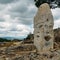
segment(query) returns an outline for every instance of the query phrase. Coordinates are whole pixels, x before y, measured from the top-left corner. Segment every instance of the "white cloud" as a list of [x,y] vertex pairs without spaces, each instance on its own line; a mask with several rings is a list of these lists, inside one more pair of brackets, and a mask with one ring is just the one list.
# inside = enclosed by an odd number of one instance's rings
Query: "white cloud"
[[56,28],[60,28],[60,8],[55,8],[57,9],[52,9],[52,11],[54,19],[54,30]]
[[54,29],[59,28],[60,28],[60,19],[59,19],[55,21],[54,22]]
[[[26,37],[28,33],[29,35],[30,31],[32,34],[34,29],[33,26],[33,20],[35,15],[37,11],[37,9],[34,4],[34,0],[15,0],[11,1],[13,0],[10,1],[4,0],[4,3],[3,0],[0,0],[1,1],[0,4],[0,37],[7,36],[18,37],[22,38],[20,37]],[[60,9],[58,8],[57,8],[53,10],[52,11],[54,18],[54,28],[60,27],[60,23],[59,25],[60,19]]]

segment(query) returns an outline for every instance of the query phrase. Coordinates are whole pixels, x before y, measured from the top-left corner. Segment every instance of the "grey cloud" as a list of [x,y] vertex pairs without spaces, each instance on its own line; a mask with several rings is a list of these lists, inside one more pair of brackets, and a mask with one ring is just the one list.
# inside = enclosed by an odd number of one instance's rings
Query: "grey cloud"
[[60,19],[60,14],[55,14],[57,15],[53,15],[54,20],[56,20]]
[[[9,30],[7,31],[12,32],[19,32],[24,31],[22,29],[18,29],[17,27],[18,23],[14,24],[11,25]],[[20,28],[20,27],[19,26],[19,28]]]
[[9,31],[17,31],[17,29],[15,28],[13,28]]
[[15,31],[20,32],[23,31],[21,29],[19,30],[16,28],[12,28],[8,31],[13,32],[17,32]]
[[30,4],[34,3],[34,0],[24,0],[24,2],[28,2],[26,3]]
[[1,31],[0,29],[0,34],[5,34],[5,35],[9,32],[7,31]]
[[0,22],[5,22],[5,20],[4,19],[0,17]]
[[15,0],[0,0],[0,3],[3,4],[11,3],[11,2]]
[[12,12],[23,13],[27,12],[28,8],[27,6],[23,5],[18,5],[15,7],[12,8],[14,9],[10,10]]
[[54,20],[56,20],[60,19],[60,16],[54,16]]
[[[31,6],[34,6],[33,0],[23,0],[25,1],[20,0],[22,1],[21,5],[19,2],[16,6],[12,6],[14,7],[8,11],[10,11],[9,15],[10,14],[12,18],[14,18],[18,17],[18,20],[20,20],[19,24],[20,23],[25,25],[29,25],[29,26],[33,24],[33,19],[37,9],[34,8],[36,7],[31,8],[30,5],[31,3]],[[29,11],[29,6],[31,9]],[[27,4],[28,4],[28,5],[27,6]]]
[[[1,13],[0,16],[3,16],[0,18],[0,22],[2,22],[3,23],[4,22],[5,25],[5,21],[7,23],[6,25],[7,25],[6,27],[2,25],[0,26],[0,34],[3,34],[3,36],[14,36],[14,37],[18,37],[19,36],[22,37],[21,35],[23,35],[23,38],[25,36],[28,34],[26,32],[30,32],[33,31],[33,20],[34,20],[34,16],[36,13],[37,12],[37,8],[34,6],[34,0],[0,0],[0,12]],[[60,18],[60,15],[57,15],[55,16],[55,14],[54,15],[55,20],[59,19]],[[19,27],[20,26],[20,24],[26,26],[26,28],[25,27],[21,28],[23,26]],[[58,12],[57,14],[59,14]],[[21,34],[19,34],[20,32]],[[31,30],[30,30],[31,27]],[[4,29],[5,29],[5,32]],[[9,24],[11,24],[9,25]],[[9,26],[7,27],[7,26]],[[26,29],[24,30],[24,29]],[[29,30],[27,31],[27,30]],[[15,36],[15,35],[17,35]],[[7,6],[8,5],[8,6]],[[11,26],[10,26],[11,25]],[[18,26],[18,27],[17,26]]]
[[[18,36],[16,36],[17,38],[19,36],[21,37],[21,34],[23,34],[23,37],[27,35],[26,32],[24,31],[27,30],[27,28],[31,27],[33,23],[33,16],[34,16],[35,10],[32,8],[29,10],[29,8],[31,4],[33,6],[34,3],[33,3],[33,0],[0,0],[1,7],[3,5],[5,5],[5,6],[3,6],[3,8],[0,7],[0,12],[3,13],[2,15],[3,18],[0,18],[0,22],[6,22],[9,23],[9,22],[13,24],[11,26],[5,27],[5,26],[0,26],[0,28],[1,30],[0,30],[0,34],[3,34],[3,36],[15,36],[17,34]],[[20,30],[20,27],[18,29],[16,25],[20,25],[21,23],[22,25],[26,25],[27,26],[25,30],[21,28]],[[15,20],[16,22],[12,21]],[[15,18],[18,18],[15,20]],[[7,29],[4,31],[4,29]],[[28,29],[30,33],[30,30]],[[4,20],[3,18],[5,18]],[[21,34],[19,34],[20,32]],[[15,2],[15,1],[17,1]],[[7,6],[8,5],[8,7]],[[2,10],[2,12],[1,11]],[[17,21],[17,20],[19,20]],[[16,23],[16,25],[15,24]],[[9,17],[10,16],[10,17]],[[6,17],[7,17],[7,18]],[[7,19],[7,20],[6,19]],[[8,24],[9,25],[9,24]],[[2,31],[3,30],[3,31]]]
[[0,29],[4,29],[4,27],[0,26]]
[[34,5],[33,0],[23,0],[25,1],[20,0],[19,2],[21,2],[17,4],[16,2],[17,5],[13,6],[12,9],[8,10],[12,13],[10,14],[14,14],[15,17],[19,15],[19,16],[23,18],[28,17],[30,17],[34,15],[36,11],[35,9],[34,11],[34,8],[29,11],[29,8],[31,4],[33,6]]
[[23,22],[25,21],[21,21],[21,23],[27,25],[31,25],[33,23],[29,21],[27,21]]
[[7,6],[5,5],[0,4],[0,11],[2,10]]
[[23,24],[29,26],[33,24],[33,19],[31,18],[26,18],[28,19],[24,18],[26,19],[22,18],[24,19],[20,18],[19,17],[20,22],[18,23]]

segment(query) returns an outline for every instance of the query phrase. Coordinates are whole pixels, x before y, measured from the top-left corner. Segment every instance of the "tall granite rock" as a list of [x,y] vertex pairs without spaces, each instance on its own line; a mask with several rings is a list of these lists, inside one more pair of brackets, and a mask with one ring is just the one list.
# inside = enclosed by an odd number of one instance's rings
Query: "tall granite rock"
[[45,3],[41,5],[40,6],[38,9],[38,11],[35,17],[34,18],[34,44],[39,52],[43,52],[44,51],[45,52],[51,50],[49,49],[53,49],[53,42],[54,38],[53,29],[53,25],[54,25],[52,13],[48,4],[46,3]]

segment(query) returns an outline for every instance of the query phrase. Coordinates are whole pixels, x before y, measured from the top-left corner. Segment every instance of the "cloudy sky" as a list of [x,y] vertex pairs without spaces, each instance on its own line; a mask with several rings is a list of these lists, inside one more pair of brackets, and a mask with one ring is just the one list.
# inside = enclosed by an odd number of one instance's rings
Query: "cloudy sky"
[[[17,38],[22,38],[26,37],[29,33],[33,33],[34,28],[33,27],[33,23],[34,17],[37,11],[37,9],[34,4],[34,0],[0,0],[0,37],[16,37],[14,38],[19,37]],[[56,28],[60,27],[60,9],[58,8],[54,9],[52,11],[54,18],[54,28]]]

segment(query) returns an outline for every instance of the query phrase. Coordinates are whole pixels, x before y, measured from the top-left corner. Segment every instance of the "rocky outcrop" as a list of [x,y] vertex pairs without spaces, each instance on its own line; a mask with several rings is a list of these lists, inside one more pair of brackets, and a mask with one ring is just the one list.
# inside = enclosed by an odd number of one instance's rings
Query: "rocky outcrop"
[[42,4],[38,9],[38,11],[34,19],[34,45],[36,46],[37,50],[41,52],[44,51],[46,51],[44,52],[51,50],[49,49],[53,49],[53,42],[54,38],[53,29],[54,21],[53,23],[53,18],[49,5],[46,3]]
[[60,51],[60,28],[56,29],[54,29],[54,49],[59,49]]

